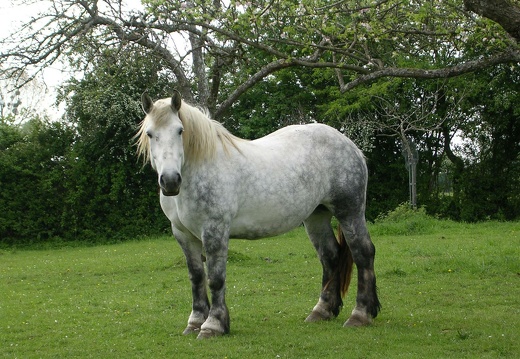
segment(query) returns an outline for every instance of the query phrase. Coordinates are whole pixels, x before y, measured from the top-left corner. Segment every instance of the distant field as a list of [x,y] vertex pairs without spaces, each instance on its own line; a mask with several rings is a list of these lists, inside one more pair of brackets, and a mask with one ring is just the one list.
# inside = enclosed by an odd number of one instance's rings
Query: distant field
[[231,335],[203,342],[181,335],[190,312],[191,292],[183,257],[174,239],[167,237],[92,247],[76,247],[46,250],[0,250],[0,358],[338,358],[520,358],[520,223],[486,223],[471,225],[431,220],[426,223],[409,221],[373,225],[370,229],[377,249],[376,268],[382,311],[372,326],[364,328],[342,328],[354,304],[355,286],[351,289],[339,318],[325,323],[303,323],[317,300],[320,291],[321,271],[316,255],[302,228],[278,237],[257,241],[232,241],[228,267],[227,298],[231,316]]

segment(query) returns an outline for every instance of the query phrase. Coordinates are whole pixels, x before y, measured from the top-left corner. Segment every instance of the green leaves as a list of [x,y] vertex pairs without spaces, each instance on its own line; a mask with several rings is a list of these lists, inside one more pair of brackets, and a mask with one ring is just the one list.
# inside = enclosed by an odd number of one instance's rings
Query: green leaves
[[62,235],[61,224],[62,205],[65,197],[64,188],[64,181],[67,165],[65,159],[72,142],[73,132],[72,128],[64,124],[48,122],[35,118],[23,125],[17,126],[4,124],[0,124],[0,189],[0,210],[2,214],[0,218],[0,242],[7,243],[13,243],[17,241],[42,241],[53,237]]
[[151,169],[143,172],[135,154],[135,147],[132,139],[143,116],[139,103],[140,94],[146,89],[155,97],[171,84],[156,61],[137,51],[131,52],[128,48],[124,56],[117,57],[110,53],[106,53],[106,60],[94,64],[93,70],[86,73],[82,80],[71,80],[62,90],[61,99],[66,101],[66,114],[64,122],[46,122],[36,118],[19,126],[0,122],[0,189],[0,242],[13,244],[53,239],[97,241],[123,239],[141,234],[162,233],[169,228],[168,221],[160,210],[156,189],[156,177]]

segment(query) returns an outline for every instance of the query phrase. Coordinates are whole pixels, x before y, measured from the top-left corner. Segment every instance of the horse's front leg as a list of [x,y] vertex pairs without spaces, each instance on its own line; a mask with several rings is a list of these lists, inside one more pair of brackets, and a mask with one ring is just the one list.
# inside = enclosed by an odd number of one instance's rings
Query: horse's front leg
[[192,288],[192,311],[189,317],[187,326],[183,333],[185,335],[200,331],[202,325],[208,317],[210,305],[207,294],[206,285],[207,283],[202,254],[202,242],[191,234],[187,234],[178,230],[172,226],[174,235],[181,247],[185,256]]
[[229,314],[225,299],[225,295],[226,265],[228,253],[229,231],[229,227],[221,223],[207,227],[202,234],[203,243],[207,259],[206,265],[210,291],[211,291],[211,305],[208,318],[202,325],[198,338],[201,339],[228,334],[230,330],[230,323]]

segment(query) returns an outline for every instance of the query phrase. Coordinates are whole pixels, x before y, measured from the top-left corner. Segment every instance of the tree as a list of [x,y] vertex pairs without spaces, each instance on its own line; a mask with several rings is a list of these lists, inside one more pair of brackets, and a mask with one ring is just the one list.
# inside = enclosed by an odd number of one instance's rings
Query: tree
[[57,119],[56,110],[49,114],[50,106],[55,100],[51,98],[49,89],[44,83],[42,77],[33,77],[32,79],[25,73],[21,73],[19,78],[9,78],[0,80],[0,118],[16,118],[16,121],[20,123],[36,118],[34,117]]
[[510,35],[518,42],[520,41],[520,7],[518,1],[514,0],[490,0],[486,1],[472,0],[464,0],[464,4],[466,9],[500,24],[506,31]]
[[[463,1],[455,0],[402,2],[397,0],[360,1],[280,1],[264,0],[244,2],[143,0],[145,11],[126,11],[121,2],[108,0],[74,1],[54,0],[49,8],[22,28],[20,41],[14,44],[7,40],[1,41],[4,49],[0,57],[0,63],[6,66],[7,75],[18,76],[29,67],[36,66],[41,69],[66,56],[75,60],[75,66],[88,67],[93,57],[102,56],[106,48],[119,49],[130,44],[135,44],[152,52],[175,77],[177,86],[185,98],[207,106],[217,119],[221,118],[240,96],[271,74],[291,67],[328,68],[335,69],[339,86],[343,92],[362,84],[386,77],[447,78],[504,63],[517,63],[520,59],[515,20],[508,15],[519,12],[520,6],[516,0]],[[484,51],[472,54],[460,53],[467,38],[476,33],[481,37],[493,38],[494,42]],[[429,63],[431,53],[443,49],[452,53],[450,63]],[[189,44],[184,51],[181,45],[171,46],[182,37]],[[488,21],[465,10],[464,3],[466,8],[492,20]],[[91,49],[86,57],[81,51],[87,47]],[[191,64],[186,61],[190,56]]]
[[0,118],[6,118],[12,116],[17,116],[21,102],[20,97],[19,99],[20,91],[15,89],[10,96],[1,92],[0,93]]
[[156,62],[139,48],[133,45],[119,51],[107,50],[102,58],[97,60],[81,80],[71,80],[63,89],[60,95],[66,102],[66,120],[75,126],[77,133],[69,158],[66,186],[67,196],[65,204],[67,209],[66,220],[69,226],[69,237],[100,240],[104,238],[123,239],[143,234],[162,233],[169,228],[167,220],[161,212],[157,199],[157,183],[152,171],[143,171],[135,156],[135,149],[133,137],[143,116],[139,100],[140,94],[147,89],[154,97],[168,87],[169,79],[160,72],[161,64]]
[[518,189],[520,185],[520,111],[517,105],[520,101],[520,80],[519,73],[516,67],[506,66],[499,66],[492,71],[473,74],[471,81],[473,90],[464,105],[472,111],[468,111],[467,122],[460,127],[467,141],[461,146],[465,153],[462,159],[463,163],[463,170],[460,177],[461,185],[459,189],[459,195],[454,204],[458,210],[459,218],[466,221],[482,220],[490,218],[511,220],[520,216],[520,198]]
[[37,117],[20,123],[15,115],[0,121],[0,242],[12,244],[42,241],[50,239],[99,241],[132,238],[142,234],[164,233],[169,227],[169,223],[162,213],[157,198],[157,187],[156,176],[149,170],[143,171],[135,156],[134,144],[132,139],[143,116],[138,97],[146,88],[155,97],[169,85],[169,79],[160,73],[161,65],[153,61],[137,47],[126,47],[124,57],[109,51],[79,80],[71,79],[62,89],[60,96],[66,103],[65,121],[55,122],[43,120]]
[[268,77],[244,94],[232,107],[232,111],[223,119],[224,124],[238,136],[249,139],[255,139],[266,135],[288,125],[319,121],[318,113],[315,111],[317,99],[313,93],[315,89],[309,82],[309,75],[305,68],[296,68],[288,70],[282,70]]

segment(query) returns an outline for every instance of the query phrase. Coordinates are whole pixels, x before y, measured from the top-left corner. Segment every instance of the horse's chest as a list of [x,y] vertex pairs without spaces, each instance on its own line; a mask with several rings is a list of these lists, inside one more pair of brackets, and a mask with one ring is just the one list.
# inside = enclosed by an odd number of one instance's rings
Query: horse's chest
[[225,188],[227,187],[216,182],[210,183],[203,181],[197,181],[197,183],[190,183],[181,189],[181,193],[175,198],[175,217],[185,226],[189,228],[200,228],[203,224],[209,220],[218,218],[222,220],[232,215],[236,208],[236,196]]

